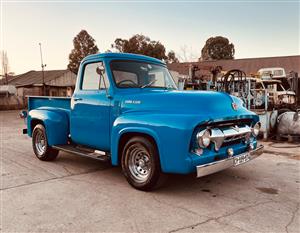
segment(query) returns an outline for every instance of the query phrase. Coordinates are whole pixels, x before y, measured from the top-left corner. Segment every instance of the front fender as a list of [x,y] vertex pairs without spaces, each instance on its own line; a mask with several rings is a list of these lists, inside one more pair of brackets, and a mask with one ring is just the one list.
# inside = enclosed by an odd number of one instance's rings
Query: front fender
[[200,113],[199,115],[191,114],[158,113],[158,112],[134,112],[123,114],[115,120],[112,128],[111,141],[112,165],[118,165],[118,149],[120,138],[126,132],[135,133],[133,132],[147,134],[155,139],[159,152],[162,171],[168,173],[173,173],[186,174],[192,172],[194,168],[192,161],[192,157],[189,152],[193,133],[196,126],[204,123],[230,120],[235,119],[242,119],[249,118],[256,121],[257,116],[256,115],[241,107],[235,114],[220,113],[212,115],[204,115]]
[[134,126],[125,126],[117,125],[113,127],[112,132],[112,140],[111,157],[111,161],[113,165],[118,165],[118,148],[121,136],[127,133],[139,133],[148,135],[152,137],[155,141],[157,145],[159,152],[160,154],[160,141],[158,136],[156,132],[150,129],[145,127],[144,125]]
[[43,123],[46,130],[47,140],[48,138],[48,143],[50,146],[55,145],[63,144],[67,144],[68,137],[69,131],[69,119],[68,115],[64,110],[56,109],[33,109],[35,110],[31,110],[28,114],[28,135],[32,137],[32,130],[33,132],[32,123],[34,121],[40,121]]
[[183,118],[179,119],[173,116],[164,114],[139,114],[136,113],[132,114],[126,114],[121,116],[116,119],[113,125],[111,137],[111,160],[113,165],[118,165],[118,149],[121,136],[127,133],[142,133],[151,136],[156,142],[160,158],[161,168],[163,172],[182,173],[188,173],[191,168],[191,159],[188,153],[190,140],[193,126],[189,124],[187,119]]

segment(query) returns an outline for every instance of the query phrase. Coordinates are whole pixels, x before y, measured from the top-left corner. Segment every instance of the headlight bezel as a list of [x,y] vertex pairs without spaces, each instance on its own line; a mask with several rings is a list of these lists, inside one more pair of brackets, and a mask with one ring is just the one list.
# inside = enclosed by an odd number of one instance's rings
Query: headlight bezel
[[259,121],[255,123],[251,128],[251,132],[253,137],[257,137],[259,134],[261,126],[261,124]]
[[196,134],[196,140],[199,147],[204,149],[208,147],[209,147],[209,146],[211,142],[211,133],[210,129],[206,128],[207,129],[204,129],[200,131]]

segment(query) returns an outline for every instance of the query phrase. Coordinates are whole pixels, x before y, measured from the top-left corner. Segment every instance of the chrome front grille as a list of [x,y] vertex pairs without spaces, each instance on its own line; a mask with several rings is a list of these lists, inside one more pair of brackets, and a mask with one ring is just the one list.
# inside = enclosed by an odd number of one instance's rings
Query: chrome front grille
[[245,135],[240,135],[236,136],[226,137],[223,142],[224,143],[228,143],[228,142],[240,140],[245,139]]
[[214,144],[216,150],[218,151],[222,146],[235,143],[239,143],[244,140],[251,135],[251,129],[248,125],[240,126],[234,125],[236,126],[232,126],[220,129],[221,128],[211,128],[211,140]]

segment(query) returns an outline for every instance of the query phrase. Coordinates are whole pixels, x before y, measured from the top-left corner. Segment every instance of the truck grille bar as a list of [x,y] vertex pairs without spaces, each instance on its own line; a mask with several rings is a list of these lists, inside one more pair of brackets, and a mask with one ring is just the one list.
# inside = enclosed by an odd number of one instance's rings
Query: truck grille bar
[[214,144],[215,146],[215,150],[218,151],[221,147],[222,145],[226,143],[227,144],[245,139],[251,135],[251,128],[247,125],[240,127],[236,126],[232,126],[228,128],[223,129],[215,128],[210,129],[211,131],[211,140]]

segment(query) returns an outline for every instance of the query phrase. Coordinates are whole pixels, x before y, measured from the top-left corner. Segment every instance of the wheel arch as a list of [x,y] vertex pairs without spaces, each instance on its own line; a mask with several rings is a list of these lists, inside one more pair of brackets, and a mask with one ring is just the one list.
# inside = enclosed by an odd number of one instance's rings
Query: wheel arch
[[44,126],[45,128],[45,125],[43,121],[41,119],[33,118],[33,120],[32,118],[30,122],[31,134],[29,135],[32,135],[33,129],[34,129],[36,125],[40,124]]
[[28,133],[31,137],[34,127],[38,124],[42,124],[45,128],[49,146],[61,144],[66,144],[68,139],[69,129],[69,119],[67,114],[63,112],[57,112],[45,109],[34,109],[36,110],[31,110],[28,115],[29,119],[29,125],[28,123],[29,129]]
[[159,156],[161,169],[162,168],[163,170],[163,159],[162,161],[160,142],[158,135],[152,130],[145,128],[136,127],[134,128],[127,128],[120,131],[115,138],[115,143],[112,143],[112,153],[111,160],[113,165],[119,165],[121,160],[122,152],[122,150],[126,143],[129,139],[136,136],[140,136],[144,137],[148,139],[153,143],[157,150]]
[[141,137],[147,138],[150,142],[152,142],[158,152],[158,147],[156,142],[154,138],[150,135],[146,133],[134,132],[128,132],[123,134],[122,134],[119,140],[118,149],[118,164],[120,164],[122,153],[122,151],[127,141],[134,137],[140,136]]

